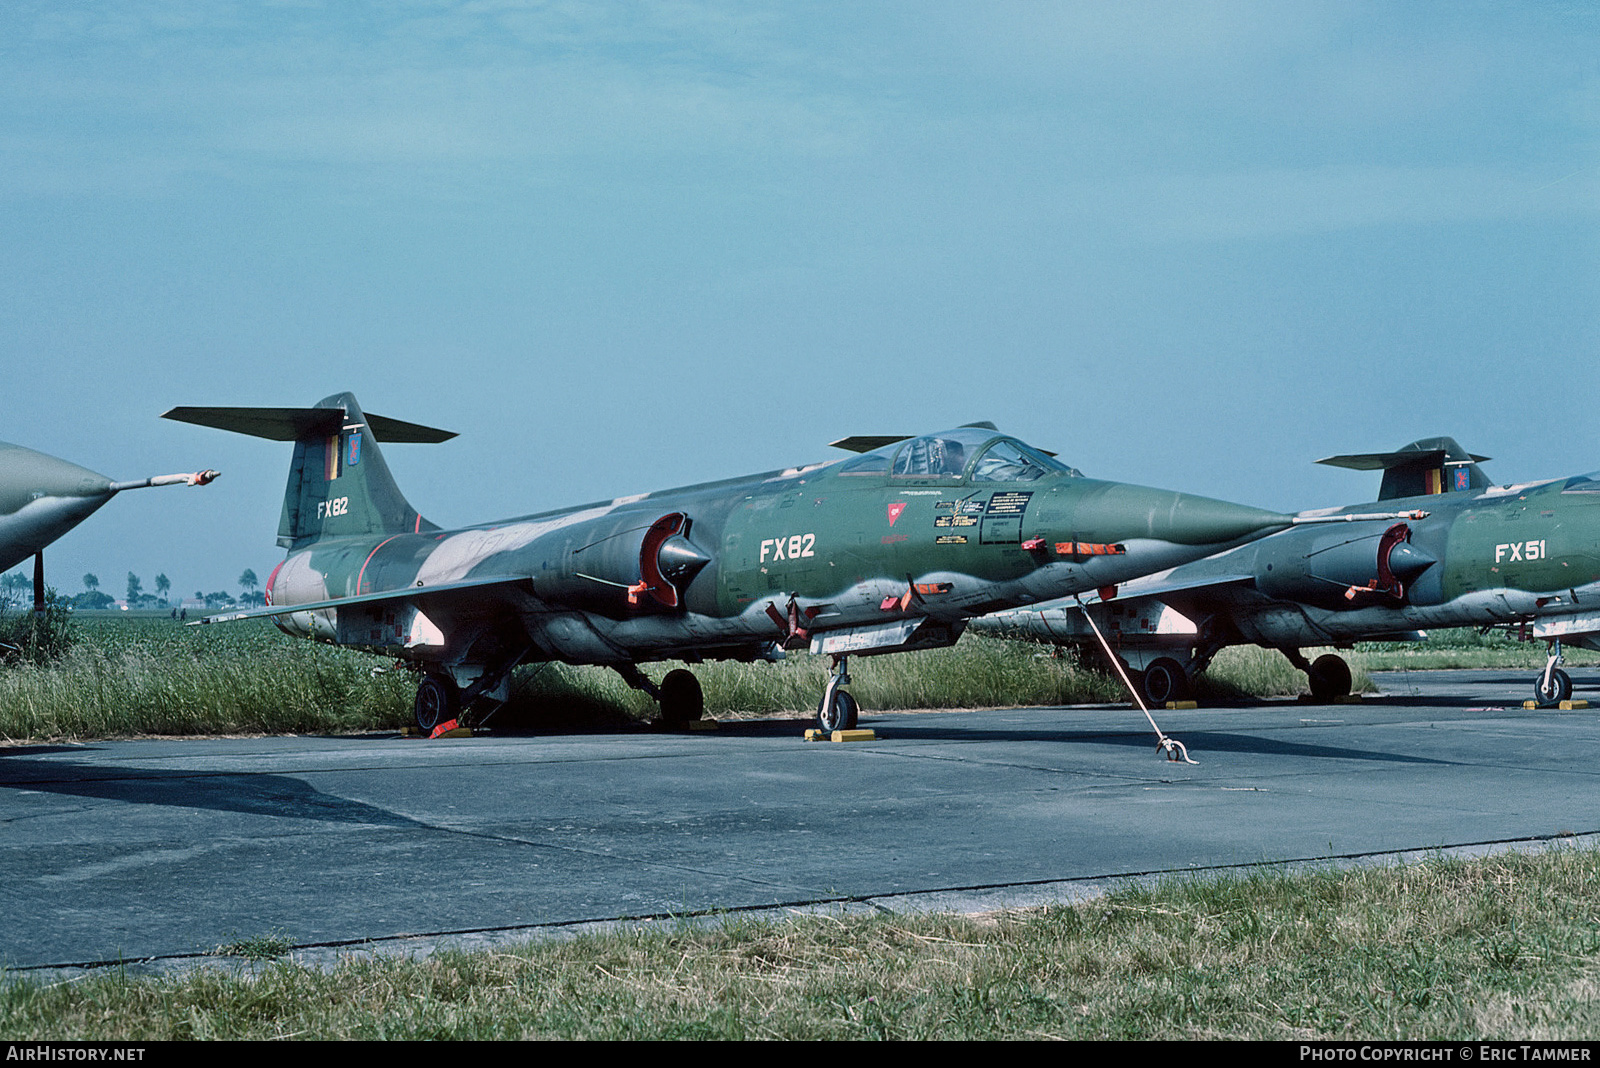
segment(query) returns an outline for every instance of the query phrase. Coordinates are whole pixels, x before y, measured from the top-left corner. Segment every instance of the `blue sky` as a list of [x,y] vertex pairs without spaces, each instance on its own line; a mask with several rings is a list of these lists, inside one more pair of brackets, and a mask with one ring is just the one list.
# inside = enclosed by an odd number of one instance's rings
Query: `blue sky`
[[1600,9],[1589,3],[621,3],[534,2],[12,3],[0,7],[0,436],[123,479],[210,465],[225,473],[213,487],[126,494],[46,552],[53,584],[72,594],[90,569],[117,592],[127,571],[168,574],[180,592],[232,588],[244,567],[268,573],[289,447],[157,420],[173,404],[303,405],[348,388],[369,411],[460,431],[444,446],[391,445],[385,454],[414,504],[445,526],[828,458],[827,441],[852,433],[914,433],[987,418],[1093,474],[1290,510],[1369,498],[1375,478],[1311,464],[1330,453],[1392,449],[1419,436],[1453,434],[1505,481],[1600,468],[1589,407],[1600,337]]

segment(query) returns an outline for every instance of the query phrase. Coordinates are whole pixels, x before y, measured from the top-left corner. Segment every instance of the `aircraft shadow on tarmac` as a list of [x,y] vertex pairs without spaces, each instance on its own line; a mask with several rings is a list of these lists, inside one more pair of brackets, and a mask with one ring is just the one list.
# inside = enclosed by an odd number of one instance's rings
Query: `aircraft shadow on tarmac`
[[[962,727],[942,720],[941,714],[927,715],[898,715],[885,719],[863,716],[860,724],[884,731],[884,741],[902,740],[959,742],[1088,743],[1155,749],[1152,734],[1137,730],[1054,730],[1020,727],[1015,729]],[[1180,737],[1195,755],[1207,751],[1424,764],[1454,764],[1458,762],[1425,757],[1292,742],[1243,734],[1183,731]],[[717,732],[740,737],[795,737],[813,724],[809,719],[720,720]],[[496,737],[523,737],[532,738],[578,734],[651,734],[659,736],[661,731],[567,730],[552,731],[517,727],[492,731]],[[1460,708],[1462,697],[1441,698],[1439,704]],[[1427,700],[1407,697],[1407,705],[1427,704]],[[1244,707],[1265,707],[1260,701]],[[1304,707],[1287,703],[1286,708]]]
[[148,804],[284,818],[306,819],[333,823],[416,828],[424,825],[383,809],[321,793],[296,777],[275,775],[215,773],[185,774],[124,767],[104,768],[89,764],[47,762],[9,756],[0,759],[0,787],[138,804]]
[[[1197,759],[1206,752],[1248,753],[1269,756],[1451,765],[1459,762],[1411,755],[1290,742],[1281,739],[1240,734],[1199,731],[1182,731],[1177,734]],[[1082,730],[1049,731],[988,729],[978,730],[911,725],[901,721],[886,727],[886,740],[1089,743],[1155,750],[1155,738],[1148,732],[1113,732]]]

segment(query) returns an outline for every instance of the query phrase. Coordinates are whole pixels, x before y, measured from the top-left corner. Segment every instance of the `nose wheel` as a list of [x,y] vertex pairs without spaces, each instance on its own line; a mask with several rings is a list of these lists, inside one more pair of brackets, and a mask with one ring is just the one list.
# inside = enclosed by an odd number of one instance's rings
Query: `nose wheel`
[[829,733],[838,730],[853,730],[858,725],[859,705],[849,692],[840,691],[833,696],[831,703],[826,700],[819,708],[817,720],[820,729]]
[[1548,676],[1541,674],[1535,684],[1535,697],[1540,707],[1556,707],[1562,702],[1570,699],[1572,691],[1572,683],[1569,675],[1561,669],[1553,669]]
[[1546,667],[1535,680],[1534,693],[1539,707],[1552,708],[1570,699],[1572,691],[1571,677],[1557,666],[1563,659],[1560,641],[1555,641],[1551,645]]
[[837,655],[834,659],[834,672],[831,676],[818,708],[817,720],[818,726],[823,732],[830,733],[837,730],[851,730],[856,728],[859,715],[859,705],[853,696],[841,688],[850,682],[847,667],[847,656]]

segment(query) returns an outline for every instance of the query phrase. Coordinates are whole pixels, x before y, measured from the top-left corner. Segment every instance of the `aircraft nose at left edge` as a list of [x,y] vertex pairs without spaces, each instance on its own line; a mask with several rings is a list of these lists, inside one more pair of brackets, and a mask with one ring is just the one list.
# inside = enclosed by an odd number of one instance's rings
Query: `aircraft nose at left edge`
[[1363,513],[1313,514],[1291,515],[1181,492],[1120,484],[1078,510],[1077,522],[1116,524],[1119,516],[1135,516],[1129,537],[1191,548],[1196,558],[1298,525],[1423,519],[1429,512],[1417,509]]
[[5,462],[12,481],[28,491],[27,495],[33,499],[45,498],[72,499],[110,497],[111,479],[66,460],[9,444],[5,448]]
[[1181,564],[1282,529],[1294,522],[1290,515],[1185,493],[1126,484],[1111,484],[1104,491],[1078,503],[1070,516],[1070,529],[1054,532],[1053,553],[1082,563],[1099,557],[1104,565],[1114,562],[1118,566],[1094,570],[1113,570],[1124,578]]
[[1280,530],[1292,523],[1292,517],[1281,513],[1190,494],[1174,493],[1171,510],[1157,517],[1153,523],[1152,535],[1165,541],[1192,546],[1210,546],[1246,540]]
[[1123,484],[1114,488],[1090,506],[1091,511],[1103,511],[1107,522],[1118,516],[1137,517],[1135,536],[1181,545],[1197,547],[1230,543],[1283,528],[1292,522],[1291,517],[1277,512],[1181,492]]

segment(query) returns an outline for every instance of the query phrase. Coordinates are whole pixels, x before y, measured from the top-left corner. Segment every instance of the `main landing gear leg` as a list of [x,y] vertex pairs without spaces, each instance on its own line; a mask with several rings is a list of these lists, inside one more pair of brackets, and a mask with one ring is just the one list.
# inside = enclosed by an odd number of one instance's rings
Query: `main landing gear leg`
[[1352,675],[1348,664],[1342,657],[1331,653],[1320,656],[1313,662],[1308,662],[1298,649],[1285,647],[1280,650],[1293,666],[1307,675],[1311,697],[1320,700],[1329,700],[1349,695],[1352,687]]
[[451,669],[439,664],[428,666],[418,686],[414,707],[414,719],[419,730],[426,736],[431,736],[437,728],[454,720],[465,726],[469,722],[468,712],[493,702],[480,720],[475,715],[469,720],[475,726],[482,725],[503,703],[503,697],[490,695],[504,692],[502,687],[510,673],[521,663],[532,647],[528,645],[514,655],[508,655],[488,666],[464,690],[456,680],[456,675]]
[[858,725],[859,706],[853,696],[841,688],[850,684],[850,677],[847,670],[848,658],[846,654],[835,654],[832,659],[834,670],[826,687],[818,709],[817,720],[818,726],[822,731],[830,733],[836,730],[852,730]]
[[1546,666],[1535,681],[1535,695],[1539,707],[1548,708],[1557,706],[1571,697],[1572,687],[1570,676],[1557,666],[1563,662],[1561,642],[1557,639],[1550,642]]
[[698,680],[689,670],[679,668],[668,672],[660,686],[655,685],[632,662],[613,666],[630,686],[645,692],[655,699],[660,707],[663,721],[670,726],[681,726],[704,717],[704,695]]
[[[501,688],[511,673],[525,658],[532,649],[531,643],[513,655],[505,656],[498,662],[489,667],[461,693],[460,702],[463,712],[462,719],[467,721],[466,710],[473,710],[470,720],[472,726],[481,727],[505,703],[504,698],[485,696],[497,691],[509,693]],[[482,710],[481,717],[476,714]]]

